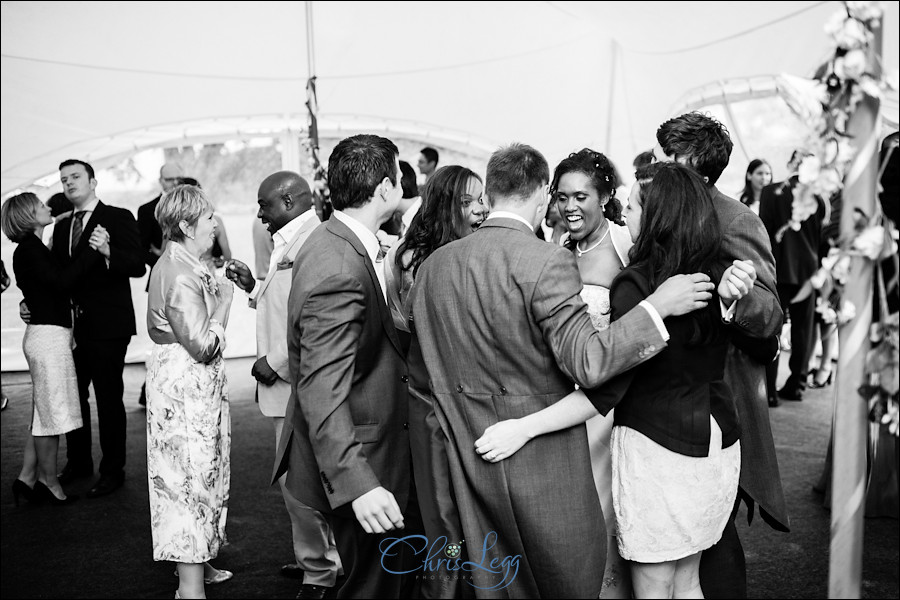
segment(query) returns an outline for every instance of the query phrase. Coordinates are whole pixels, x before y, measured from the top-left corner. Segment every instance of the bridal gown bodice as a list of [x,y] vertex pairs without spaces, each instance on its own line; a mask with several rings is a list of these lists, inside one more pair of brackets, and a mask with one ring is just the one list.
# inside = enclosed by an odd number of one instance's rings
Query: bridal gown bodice
[[580,295],[588,307],[588,312],[594,327],[600,331],[609,327],[610,319],[610,314],[609,289],[604,286],[585,284]]

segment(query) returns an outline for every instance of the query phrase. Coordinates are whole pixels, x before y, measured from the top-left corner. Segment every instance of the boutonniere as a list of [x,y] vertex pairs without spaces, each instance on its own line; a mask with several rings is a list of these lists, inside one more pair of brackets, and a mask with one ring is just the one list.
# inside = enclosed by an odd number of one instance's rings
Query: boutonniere
[[203,286],[211,295],[216,296],[218,289],[218,282],[206,268],[201,266],[199,266],[193,269],[193,272],[199,276]]
[[276,270],[289,270],[293,268],[293,261],[288,259],[282,259],[276,266]]

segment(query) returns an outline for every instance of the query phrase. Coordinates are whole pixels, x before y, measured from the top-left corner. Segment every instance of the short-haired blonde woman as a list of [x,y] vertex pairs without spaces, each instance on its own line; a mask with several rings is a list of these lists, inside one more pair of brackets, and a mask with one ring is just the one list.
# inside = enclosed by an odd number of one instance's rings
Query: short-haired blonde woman
[[101,257],[97,249],[104,245],[108,256],[108,233],[100,226],[95,227],[89,240],[90,251],[83,253],[67,267],[62,268],[42,241],[43,228],[53,222],[51,210],[32,193],[22,193],[8,199],[0,210],[0,225],[4,234],[13,242],[18,244],[13,257],[13,269],[17,284],[31,313],[23,340],[23,349],[33,382],[33,413],[30,433],[27,439],[22,469],[12,488],[16,505],[20,496],[37,503],[47,501],[54,505],[70,504],[77,496],[65,494],[57,477],[57,459],[59,435],[82,427],[82,421],[76,375],[72,352],[72,317],[68,291],[88,268]]
[[224,540],[230,484],[230,416],[223,356],[225,329],[233,294],[232,284],[223,278],[216,279],[199,258],[211,246],[215,237],[216,222],[211,204],[198,186],[181,185],[163,195],[154,213],[168,244],[150,276],[147,317],[147,328],[154,345],[147,373],[147,448],[153,560],[176,562],[180,583],[175,598],[205,598],[204,583],[219,583],[231,578],[232,572],[214,569],[207,561],[216,557]]

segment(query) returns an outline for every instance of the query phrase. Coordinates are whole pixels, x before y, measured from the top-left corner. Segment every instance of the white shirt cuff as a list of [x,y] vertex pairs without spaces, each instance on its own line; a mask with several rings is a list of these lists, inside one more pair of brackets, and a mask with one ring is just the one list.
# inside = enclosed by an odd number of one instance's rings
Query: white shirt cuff
[[670,337],[669,333],[666,328],[663,321],[658,312],[652,304],[645,300],[643,300],[638,305],[644,307],[657,327],[664,341],[668,341]]
[[726,307],[724,302],[719,297],[719,303],[723,321],[730,324],[733,320],[735,315],[737,304],[737,300],[733,302],[730,307]]

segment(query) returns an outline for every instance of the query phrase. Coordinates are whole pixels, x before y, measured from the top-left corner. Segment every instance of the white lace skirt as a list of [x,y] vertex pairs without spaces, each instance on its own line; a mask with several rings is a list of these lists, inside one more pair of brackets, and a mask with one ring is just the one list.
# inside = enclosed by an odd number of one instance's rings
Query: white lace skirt
[[741,454],[739,441],[726,449],[721,448],[722,434],[718,425],[711,416],[711,435],[709,457],[689,457],[668,450],[630,427],[614,426],[612,434],[613,501],[617,523],[619,552],[623,558],[643,563],[658,563],[681,559],[706,549],[718,542],[732,511],[739,483]]
[[53,436],[69,432],[82,426],[82,420],[76,374],[72,351],[72,329],[54,325],[27,325],[23,341],[23,349],[33,382],[33,414],[31,430],[33,436]]

